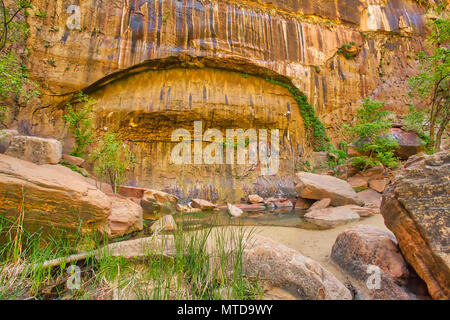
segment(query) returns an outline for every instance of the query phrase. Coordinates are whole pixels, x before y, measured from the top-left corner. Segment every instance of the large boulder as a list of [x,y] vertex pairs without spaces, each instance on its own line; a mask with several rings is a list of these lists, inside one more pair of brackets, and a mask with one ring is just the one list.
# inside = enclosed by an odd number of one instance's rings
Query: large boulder
[[175,212],[178,203],[178,199],[176,196],[157,190],[147,189],[144,193],[140,203],[144,211],[144,215],[147,217],[152,217],[148,215],[158,213],[167,214]]
[[258,235],[254,235],[245,241],[243,255],[243,265],[244,273],[250,277],[256,277],[269,280],[270,284],[287,290],[300,299],[323,300],[351,300],[352,296],[349,290],[331,273],[323,268],[319,263],[284,245],[262,236]]
[[9,156],[32,162],[39,165],[48,164],[58,164],[62,158],[62,146],[60,142],[54,139],[50,139],[28,136],[13,136],[8,147],[5,154]]
[[395,155],[405,160],[411,156],[424,151],[426,143],[416,134],[412,132],[407,132],[402,130],[398,128],[391,128],[389,131],[389,135],[398,142],[399,148],[395,150]]
[[[184,204],[177,204],[176,208],[177,212],[184,213],[198,213],[202,211],[201,209],[196,208],[192,208],[188,205]],[[226,210],[226,207],[225,208]]]
[[357,225],[339,234],[333,246],[331,254],[331,259],[354,278],[366,285],[371,297],[377,299],[410,299],[409,295],[401,286],[406,284],[409,277],[409,273],[408,266],[400,252],[394,235],[390,232],[373,226],[363,225]]
[[360,215],[356,211],[352,209],[353,205],[346,205],[348,206],[332,207],[310,211],[306,213],[304,217],[311,220],[316,224],[329,227],[332,227],[350,222],[360,219]]
[[119,237],[124,235],[135,231],[139,231],[143,229],[143,212],[141,206],[130,200],[126,198],[115,195],[110,196],[112,206],[111,207],[111,214],[108,218],[109,226],[109,233],[110,237]]
[[[244,203],[240,203],[238,204],[234,204],[233,206],[238,208],[245,212],[260,212],[266,210],[266,206],[262,203],[248,204]],[[215,208],[218,210],[228,210],[228,205],[226,206],[222,206]],[[202,209],[198,209],[196,210],[200,210]]]
[[345,181],[331,176],[314,174],[312,173],[302,172],[297,175],[299,181],[295,188],[295,189],[299,196],[303,198],[320,200],[326,198],[330,198],[332,206],[343,206],[349,204],[364,205],[363,201],[359,199],[356,193],[350,185]]
[[420,160],[413,163],[401,173],[397,175],[397,180],[387,188],[383,196],[381,210],[386,226],[395,234],[402,252],[406,259],[426,283],[430,294],[435,299],[450,299],[450,252],[449,241],[450,219],[450,198],[448,193],[450,189],[450,151],[445,151],[429,156],[425,156]]
[[0,154],[0,213],[6,217],[17,218],[22,205],[25,213],[24,220],[25,224],[31,227],[45,227],[50,230],[56,227],[72,230],[77,230],[80,225],[83,230],[96,230],[107,231],[108,227],[107,219],[111,212],[111,199],[97,188],[89,183],[84,177],[63,166],[55,165],[47,165],[39,166],[30,162]]
[[218,206],[206,200],[200,199],[192,199],[191,203],[189,204],[193,207],[191,208],[195,208],[207,211],[208,210],[214,210]]

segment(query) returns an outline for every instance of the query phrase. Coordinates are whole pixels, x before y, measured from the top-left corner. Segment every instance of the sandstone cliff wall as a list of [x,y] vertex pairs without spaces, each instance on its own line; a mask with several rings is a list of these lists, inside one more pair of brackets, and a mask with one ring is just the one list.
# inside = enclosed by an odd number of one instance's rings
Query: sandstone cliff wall
[[[222,198],[225,187],[237,190],[231,197],[239,197],[249,189],[275,190],[281,188],[292,191],[292,186],[286,184],[284,177],[292,175],[302,154],[310,151],[295,103],[287,90],[275,87],[261,78],[269,76],[290,82],[304,92],[327,128],[329,135],[337,139],[342,123],[351,121],[355,110],[365,96],[386,100],[388,108],[401,112],[408,101],[405,81],[415,68],[414,54],[423,48],[424,25],[423,10],[412,0],[324,0],[316,1],[278,0],[273,1],[143,0],[66,0],[62,1],[36,0],[34,10],[27,19],[31,29],[27,44],[30,52],[27,62],[33,78],[43,84],[44,95],[39,103],[32,102],[17,115],[12,125],[29,134],[52,136],[66,141],[66,151],[70,150],[70,137],[62,121],[63,105],[74,91],[86,88],[99,102],[95,108],[97,130],[111,128],[122,133],[124,138],[134,143],[139,164],[130,183],[146,186],[175,189],[183,195],[197,194],[200,189],[210,198]],[[286,150],[279,175],[268,179],[259,177],[257,169],[247,168],[252,174],[233,172],[234,168],[225,166],[205,168],[172,168],[168,162],[167,153],[172,147],[167,138],[172,129],[186,126],[194,120],[201,120],[220,129],[232,127],[280,129],[285,140],[281,148]],[[338,53],[339,48],[350,43],[358,55],[350,60]],[[79,28],[73,28],[79,14]],[[45,11],[45,17],[34,14]],[[189,185],[196,190],[187,190],[185,185]]]

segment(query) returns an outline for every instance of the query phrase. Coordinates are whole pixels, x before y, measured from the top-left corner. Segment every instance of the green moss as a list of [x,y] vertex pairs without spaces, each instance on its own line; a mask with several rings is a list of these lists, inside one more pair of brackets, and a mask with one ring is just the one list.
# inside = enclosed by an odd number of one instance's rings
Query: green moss
[[351,49],[357,44],[353,41],[348,44],[345,44],[343,45],[339,48],[338,49],[337,53],[343,56],[347,59],[352,59],[358,56],[359,52],[357,51],[351,51]]
[[293,96],[297,103],[299,108],[300,113],[303,119],[304,125],[307,132],[308,136],[312,141],[312,145],[315,151],[326,151],[326,143],[329,139],[326,134],[326,131],[324,126],[320,120],[315,114],[314,107],[307,101],[307,97],[296,88],[286,83],[279,81],[275,80],[272,78],[266,78],[266,81],[273,83],[288,89]]
[[45,11],[39,10],[39,12],[36,12],[35,15],[36,17],[45,18],[47,17],[47,13]]

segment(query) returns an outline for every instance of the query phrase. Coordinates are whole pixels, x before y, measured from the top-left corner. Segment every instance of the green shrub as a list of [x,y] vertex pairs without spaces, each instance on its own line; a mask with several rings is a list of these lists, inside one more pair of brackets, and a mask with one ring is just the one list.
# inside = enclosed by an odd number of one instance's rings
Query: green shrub
[[328,143],[327,145],[328,159],[329,157],[328,164],[329,166],[332,170],[338,166],[346,163],[347,161],[348,156],[346,151],[345,150],[337,149],[332,143]]
[[426,129],[424,124],[428,121],[426,114],[423,110],[417,110],[413,105],[409,105],[409,110],[408,114],[404,117],[403,122],[404,127],[407,131],[411,131],[415,133],[424,140],[428,142],[430,140],[425,130]]
[[[12,0],[5,4],[2,0],[0,4],[0,122],[4,120],[9,109],[8,105],[10,101],[15,101],[15,108],[19,107],[18,101],[27,100],[39,94],[36,84],[30,80],[26,67],[22,62],[22,58],[17,46],[25,42],[29,33],[29,29],[27,23],[17,18],[22,13],[26,14],[26,9],[31,8],[30,1],[22,0]],[[13,110],[16,114],[19,110]]]
[[355,167],[359,167],[361,170],[381,164],[388,167],[396,167],[398,163],[398,158],[394,157],[395,148],[398,148],[398,143],[391,136],[387,135],[387,131],[392,125],[391,121],[385,119],[391,113],[388,111],[383,111],[384,103],[373,101],[368,98],[364,101],[362,108],[357,110],[356,119],[356,123],[352,126],[344,125],[344,129],[348,135],[350,139],[354,140],[355,149],[363,155],[352,158],[352,163]]
[[80,92],[75,99],[75,103],[86,104],[80,111],[76,111],[69,102],[67,105],[67,114],[63,117],[69,126],[70,130],[74,137],[75,141],[75,145],[71,155],[79,157],[85,157],[87,151],[87,147],[93,142],[92,139],[93,134],[91,126],[92,126],[92,119],[91,117],[92,107],[95,103],[90,97]]
[[302,161],[301,163],[300,161],[299,168],[296,168],[295,171],[310,172],[312,171],[312,167],[310,162],[308,161]]
[[99,142],[98,146],[91,153],[90,158],[94,163],[94,170],[100,177],[103,180],[110,183],[113,188],[114,192],[118,192],[118,189],[122,183],[126,180],[126,171],[130,169],[134,161],[128,146],[124,142],[117,138],[116,133],[108,132]]
[[339,48],[338,49],[337,53],[343,56],[347,59],[352,59],[358,56],[359,52],[358,50],[350,50],[357,44],[353,41],[348,44],[345,44],[343,45]]
[[449,96],[450,78],[450,49],[448,45],[450,41],[450,20],[445,10],[445,6],[443,3],[433,10],[436,18],[430,20],[428,24],[430,32],[425,44],[430,49],[426,52],[424,51],[417,53],[417,58],[420,63],[418,69],[420,73],[410,78],[411,94],[414,98],[420,98],[426,106],[426,111],[428,115],[428,123],[427,134],[429,138],[426,149],[430,152],[441,150],[442,138],[449,129],[450,119]]

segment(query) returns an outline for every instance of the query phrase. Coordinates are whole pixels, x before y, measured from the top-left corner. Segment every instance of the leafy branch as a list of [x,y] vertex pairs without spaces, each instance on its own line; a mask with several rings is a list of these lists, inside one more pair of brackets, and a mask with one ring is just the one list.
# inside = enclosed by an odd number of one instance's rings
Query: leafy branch
[[8,9],[5,4],[3,0],[0,0],[0,6],[3,16],[1,22],[1,26],[0,47],[0,51],[4,49],[8,41],[8,33],[10,25],[14,19],[21,11],[32,7],[31,0],[19,0],[17,5],[19,6],[13,10],[12,14],[10,14]]

